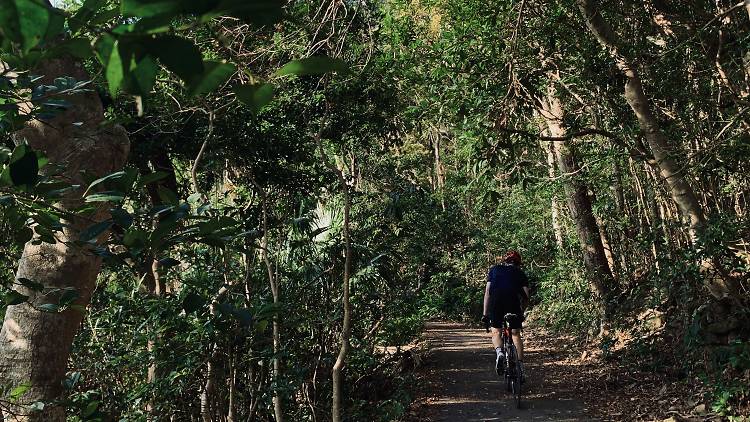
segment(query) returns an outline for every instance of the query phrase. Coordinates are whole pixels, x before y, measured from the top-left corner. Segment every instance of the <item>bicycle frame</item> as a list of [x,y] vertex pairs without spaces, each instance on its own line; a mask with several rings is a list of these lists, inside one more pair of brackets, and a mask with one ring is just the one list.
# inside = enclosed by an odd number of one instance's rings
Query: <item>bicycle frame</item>
[[507,390],[513,393],[516,399],[517,408],[520,408],[521,386],[521,376],[516,346],[514,345],[509,320],[513,318],[519,318],[514,314],[506,314],[503,320],[501,335],[501,347],[505,356],[504,372]]

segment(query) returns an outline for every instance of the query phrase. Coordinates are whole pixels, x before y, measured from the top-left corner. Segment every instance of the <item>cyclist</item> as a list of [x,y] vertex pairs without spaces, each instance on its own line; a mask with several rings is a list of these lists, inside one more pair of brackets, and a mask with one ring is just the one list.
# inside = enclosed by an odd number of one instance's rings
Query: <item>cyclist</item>
[[501,347],[501,332],[504,315],[510,313],[517,314],[519,318],[509,323],[521,368],[521,381],[524,382],[523,369],[523,341],[521,337],[524,304],[528,302],[529,294],[528,278],[520,267],[522,263],[521,256],[517,251],[511,250],[506,253],[499,264],[490,268],[484,296],[484,310],[482,320],[486,328],[492,328],[492,340],[496,353],[496,360],[495,365],[498,375],[502,375],[505,357]]

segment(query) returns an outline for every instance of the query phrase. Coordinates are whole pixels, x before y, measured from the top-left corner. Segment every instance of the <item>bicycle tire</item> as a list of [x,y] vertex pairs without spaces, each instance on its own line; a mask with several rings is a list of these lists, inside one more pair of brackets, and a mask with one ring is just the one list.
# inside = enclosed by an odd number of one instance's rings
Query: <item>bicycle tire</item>
[[509,370],[509,375],[508,381],[510,385],[508,391],[511,392],[516,402],[516,407],[520,409],[521,395],[521,381],[520,379],[521,375],[520,364],[517,358],[517,352],[514,344],[510,344],[508,350],[508,366],[512,366],[512,370]]

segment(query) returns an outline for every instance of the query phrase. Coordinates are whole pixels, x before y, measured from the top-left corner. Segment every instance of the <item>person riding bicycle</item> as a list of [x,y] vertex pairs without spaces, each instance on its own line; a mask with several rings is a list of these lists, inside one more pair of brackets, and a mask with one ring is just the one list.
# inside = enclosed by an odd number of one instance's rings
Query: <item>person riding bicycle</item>
[[501,345],[501,332],[504,316],[509,313],[516,314],[519,318],[509,321],[509,327],[512,331],[512,338],[517,350],[518,358],[521,368],[521,378],[523,382],[523,342],[521,335],[524,305],[529,300],[529,293],[528,278],[520,267],[522,263],[521,256],[517,251],[511,250],[506,253],[501,263],[490,268],[484,296],[484,309],[482,321],[487,329],[492,328],[492,342],[496,352],[496,370],[501,376],[504,366],[504,357]]

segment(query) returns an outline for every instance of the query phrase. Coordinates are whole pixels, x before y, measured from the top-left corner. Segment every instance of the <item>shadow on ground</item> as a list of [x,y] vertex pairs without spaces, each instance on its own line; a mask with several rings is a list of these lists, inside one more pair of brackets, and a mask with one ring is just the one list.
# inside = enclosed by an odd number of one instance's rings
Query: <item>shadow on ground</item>
[[433,350],[426,362],[423,392],[416,409],[413,421],[566,421],[592,421],[596,420],[587,416],[587,410],[581,401],[576,399],[570,380],[577,375],[576,366],[565,362],[555,350],[571,346],[564,344],[547,344],[550,340],[535,336],[532,330],[527,330],[525,364],[528,380],[524,387],[521,409],[517,409],[510,393],[505,393],[504,382],[493,371],[494,354],[488,335],[482,330],[467,328],[459,323],[429,323],[426,334]]

